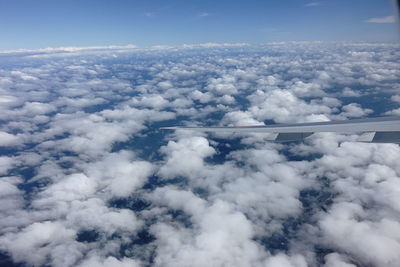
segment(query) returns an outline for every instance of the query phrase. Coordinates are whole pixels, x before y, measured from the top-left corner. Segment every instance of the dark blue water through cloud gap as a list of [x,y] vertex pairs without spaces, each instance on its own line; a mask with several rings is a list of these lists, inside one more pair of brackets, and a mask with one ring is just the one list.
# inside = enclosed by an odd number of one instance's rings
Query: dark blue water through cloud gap
[[270,143],[264,134],[237,135],[163,131],[159,127],[175,125],[239,125],[336,120],[392,115],[400,115],[400,50],[398,45],[343,43],[283,43],[258,46],[238,45],[204,46],[158,49],[123,48],[67,51],[16,52],[0,54],[0,266],[339,266],[397,266],[400,261],[400,215],[398,190],[400,183],[400,147],[393,144],[368,144],[353,142],[358,136],[326,133],[313,135],[302,142]]

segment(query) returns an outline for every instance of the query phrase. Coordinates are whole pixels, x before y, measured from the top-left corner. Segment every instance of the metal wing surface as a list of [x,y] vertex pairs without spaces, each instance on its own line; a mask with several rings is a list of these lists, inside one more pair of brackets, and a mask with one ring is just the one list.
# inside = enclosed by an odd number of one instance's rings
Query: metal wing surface
[[262,125],[252,126],[220,127],[190,127],[184,126],[164,127],[160,129],[169,129],[173,130],[182,129],[205,132],[226,132],[249,133],[273,133],[271,140],[278,141],[294,141],[303,139],[314,133],[319,132],[353,133],[364,133],[357,141],[366,142],[391,143],[400,143],[400,117],[378,117],[376,118],[359,119],[338,121],[319,122],[307,123],[283,124]]

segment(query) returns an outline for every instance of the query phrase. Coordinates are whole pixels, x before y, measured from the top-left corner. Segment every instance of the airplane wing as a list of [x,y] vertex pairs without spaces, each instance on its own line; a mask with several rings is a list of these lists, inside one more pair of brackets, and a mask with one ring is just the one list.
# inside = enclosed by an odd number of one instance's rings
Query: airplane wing
[[319,122],[307,123],[283,124],[262,125],[252,126],[218,127],[189,127],[185,126],[163,127],[160,129],[166,129],[173,130],[182,129],[205,132],[226,132],[249,133],[270,133],[270,140],[283,142],[286,141],[294,141],[301,140],[317,132],[357,133],[363,133],[357,141],[363,142],[384,143],[400,143],[400,117],[378,117],[376,118],[359,119],[338,121]]

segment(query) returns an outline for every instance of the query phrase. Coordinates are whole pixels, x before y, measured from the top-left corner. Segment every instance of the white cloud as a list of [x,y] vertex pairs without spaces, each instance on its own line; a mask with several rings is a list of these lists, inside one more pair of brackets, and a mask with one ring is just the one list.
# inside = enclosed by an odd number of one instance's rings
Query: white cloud
[[[378,266],[395,266],[400,259],[398,253],[400,246],[399,236],[393,233],[400,231],[400,224],[396,221],[384,219],[377,222],[370,222],[358,221],[357,217],[363,217],[364,212],[360,206],[356,204],[345,203],[347,204],[338,204],[333,207],[330,214],[320,221],[320,225],[326,238],[335,245],[344,249],[357,256],[365,263],[371,263]],[[372,257],[370,251],[375,251]]]
[[356,267],[356,265],[352,264],[347,262],[343,256],[337,253],[331,253],[325,256],[325,262],[326,260],[324,267],[337,267],[335,266],[342,267]]
[[253,265],[261,260],[266,256],[258,245],[252,239],[253,233],[251,224],[242,213],[234,211],[228,203],[221,201],[217,201],[213,204],[209,205],[191,193],[168,188],[155,191],[153,196],[157,198],[156,201],[172,207],[174,209],[183,209],[189,215],[194,226],[193,230],[178,229],[165,223],[156,224],[152,227],[152,231],[157,237],[157,244],[159,247],[159,252],[155,260],[156,265],[161,266],[184,266],[189,263],[194,266],[217,266],[223,264],[228,264],[231,266]]
[[150,96],[145,96],[139,100],[136,101],[136,99],[133,100],[133,104],[135,105],[153,108],[154,109],[162,109],[166,106],[168,105],[168,101],[163,98],[162,96],[158,95],[148,95]]
[[66,177],[61,181],[50,186],[45,191],[41,192],[42,198],[46,198],[45,202],[43,199],[37,205],[52,205],[52,203],[56,204],[57,201],[70,201],[82,199],[86,199],[95,193],[96,189],[96,183],[92,180],[83,174],[73,174]]
[[197,100],[201,102],[202,103],[206,103],[211,101],[212,99],[212,94],[208,92],[204,93],[203,93],[198,90],[196,90],[191,93],[191,96],[193,100]]
[[347,117],[362,117],[367,115],[373,113],[373,110],[369,109],[363,109],[360,104],[355,103],[351,103],[342,107],[343,112],[340,115]]
[[296,97],[294,94],[287,90],[281,90],[277,89],[266,93],[258,90],[248,97],[253,104],[250,111],[256,119],[261,120],[273,119],[277,122],[285,122],[306,121],[309,115],[318,114],[329,114],[332,112],[331,108],[320,104],[308,103]]
[[267,260],[266,265],[266,266],[271,267],[303,267],[308,266],[306,261],[303,256],[299,255],[291,256],[291,257],[284,254],[278,254],[276,255],[271,257]]
[[0,156],[0,174],[3,175],[7,173],[13,166],[14,168],[15,163],[14,159],[11,157],[4,156]]
[[93,198],[86,201],[76,201],[71,203],[70,210],[65,210],[65,215],[67,220],[71,227],[83,229],[94,229],[109,237],[115,233],[131,233],[135,234],[142,226],[142,222],[136,217],[133,211],[126,209],[115,209],[106,207],[107,203],[99,199]]
[[399,116],[400,114],[400,108],[396,108],[398,109],[395,109],[385,112],[385,115],[392,115]]
[[387,17],[372,18],[368,19],[367,22],[372,23],[395,23],[396,21],[396,20],[395,16],[385,16]]
[[191,137],[182,139],[177,142],[173,141],[169,141],[167,146],[161,148],[162,152],[166,154],[168,157],[166,164],[161,167],[159,173],[162,177],[170,178],[178,176],[190,176],[195,173],[204,169],[204,158],[211,156],[216,152],[211,146],[210,148],[208,141],[203,137]]
[[307,7],[311,7],[320,6],[321,4],[321,2],[311,2],[304,5]]
[[[23,198],[21,193],[17,186],[22,183],[22,179],[15,177],[2,177],[0,180],[0,212],[2,213],[3,221],[2,225],[6,224],[8,216],[12,216],[15,211],[20,209],[23,205]],[[0,231],[3,233],[9,230],[5,227],[1,227],[4,228]]]
[[104,259],[103,257],[97,256],[93,256],[89,258],[80,263],[78,266],[87,267],[137,267],[141,266],[140,262],[129,258],[123,257],[125,258],[120,259],[110,256]]
[[[136,160],[133,154],[126,151],[122,151],[119,153],[109,153],[103,160],[89,165],[87,171],[88,175],[96,180],[103,185],[103,190],[111,194],[111,197],[127,197],[133,193],[145,183],[147,179],[154,171],[154,167],[151,163],[144,161]],[[108,185],[104,182],[108,181]]]
[[248,44],[246,43],[203,43],[199,44],[187,44],[183,45],[183,48],[202,48],[219,47],[237,47],[248,46]]
[[345,87],[342,92],[342,95],[345,97],[359,97],[360,95],[361,94],[357,91],[350,89],[352,88],[346,87]]
[[[65,265],[69,265],[75,261],[77,257],[82,255],[78,243],[74,241],[75,231],[66,228],[65,226],[58,222],[45,221],[43,222],[36,222],[23,229],[19,232],[13,233],[8,233],[0,237],[1,248],[11,250],[13,259],[17,261],[22,261],[29,262],[37,266],[39,266],[47,263],[48,258],[52,253],[51,262],[60,266],[63,264]],[[50,249],[50,247],[64,249],[69,252],[69,259],[60,255],[53,254],[55,251]],[[72,246],[68,248],[69,243],[77,243]]]
[[391,100],[394,102],[400,103],[400,95],[393,95],[392,97],[391,95]]
[[56,53],[63,52],[75,52],[95,50],[111,50],[130,49],[134,49],[138,47],[134,45],[116,46],[117,45],[113,46],[86,46],[78,47],[74,46],[68,47],[61,47],[51,48],[51,47],[39,49],[24,49],[10,50],[0,51],[0,53],[8,54],[9,53],[39,53],[43,52],[48,53],[58,52]]
[[263,123],[253,118],[251,113],[248,111],[233,111],[225,114],[223,120],[224,124],[232,126],[255,125],[263,125]]
[[207,12],[202,12],[197,15],[200,17],[207,17],[211,15]]
[[0,131],[0,147],[3,146],[14,146],[20,144],[20,142],[21,142],[19,137],[15,135],[7,133],[7,132]]

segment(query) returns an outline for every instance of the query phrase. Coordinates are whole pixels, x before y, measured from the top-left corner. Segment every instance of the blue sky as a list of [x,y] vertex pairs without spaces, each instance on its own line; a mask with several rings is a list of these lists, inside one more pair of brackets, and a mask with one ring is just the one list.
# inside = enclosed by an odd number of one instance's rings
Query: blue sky
[[339,41],[395,42],[399,40],[397,23],[391,22],[395,13],[392,1],[378,0],[331,0],[319,1],[285,0],[278,1],[258,0],[235,1],[179,0],[164,1],[160,0],[134,1],[87,0],[83,1],[69,0],[40,0],[36,1],[8,0],[0,0],[0,49],[34,48],[68,46],[119,45],[132,44],[140,46],[163,45],[177,45],[210,42],[236,42],[259,43],[279,41],[310,41],[314,40]]

